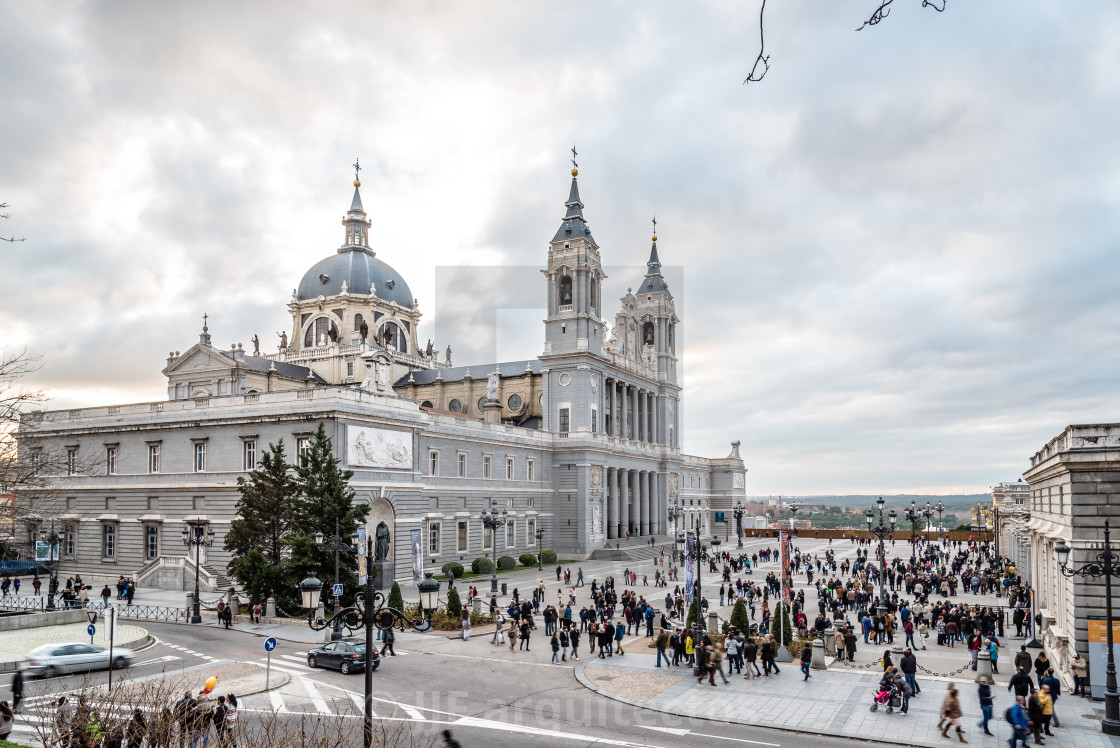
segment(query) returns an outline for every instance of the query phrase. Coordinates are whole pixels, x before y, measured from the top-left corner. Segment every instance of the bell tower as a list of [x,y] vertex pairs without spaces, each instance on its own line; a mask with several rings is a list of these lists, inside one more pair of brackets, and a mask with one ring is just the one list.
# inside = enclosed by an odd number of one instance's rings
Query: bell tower
[[573,147],[570,194],[565,204],[566,211],[560,227],[550,242],[547,267],[543,272],[547,280],[547,310],[544,356],[588,352],[601,355],[604,346],[602,316],[602,280],[606,277],[602,269],[599,248],[592,236],[583,214],[584,206],[579,196],[578,170],[574,157],[577,153]]
[[634,312],[639,326],[638,333],[640,341],[635,352],[644,360],[656,363],[658,380],[671,385],[677,385],[677,328],[680,321],[676,314],[674,299],[662,274],[657,245],[656,222],[654,218],[651,249],[645,277],[633,292],[635,307]]

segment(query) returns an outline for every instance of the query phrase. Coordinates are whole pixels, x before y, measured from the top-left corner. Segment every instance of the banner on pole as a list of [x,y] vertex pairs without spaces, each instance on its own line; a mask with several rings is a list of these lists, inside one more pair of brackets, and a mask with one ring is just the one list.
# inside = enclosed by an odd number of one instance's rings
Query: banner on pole
[[366,528],[362,526],[357,529],[358,537],[358,545],[357,547],[359,584],[364,586],[367,582],[367,572],[366,541]]
[[413,583],[414,587],[418,587],[423,575],[422,531],[419,529],[411,529],[411,536],[412,559],[413,573]]
[[685,562],[685,599],[688,606],[693,602],[695,581],[696,577],[696,536],[694,532],[690,531],[686,533]]
[[789,533],[782,531],[780,534],[780,560],[782,587],[782,601],[789,601],[792,596],[792,580],[790,570],[790,538]]

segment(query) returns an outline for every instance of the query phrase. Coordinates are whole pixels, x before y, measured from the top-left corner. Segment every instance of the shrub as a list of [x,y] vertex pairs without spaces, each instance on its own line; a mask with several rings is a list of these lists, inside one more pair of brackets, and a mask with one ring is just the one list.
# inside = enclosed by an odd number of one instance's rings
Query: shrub
[[446,575],[449,571],[453,573],[456,579],[462,578],[465,573],[465,570],[462,564],[458,562],[452,561],[444,564],[441,570]]
[[508,556],[502,556],[498,558],[498,569],[505,571],[513,570],[516,566],[517,561],[513,557],[506,555]]
[[789,611],[789,607],[788,603],[776,602],[770,625],[770,632],[778,644],[789,648],[793,640],[793,630],[790,622]]
[[458,592],[455,588],[448,589],[447,600],[447,611],[453,618],[457,620],[460,618],[462,610],[462,606]]
[[529,567],[537,564],[537,556],[533,554],[529,553],[524,553],[519,556],[519,562],[524,566]]
[[541,552],[541,558],[544,564],[549,564],[549,565],[557,563],[558,557],[555,551],[551,550],[545,550]]
[[689,628],[698,621],[698,603],[694,601],[689,607],[685,627]]
[[397,610],[403,610],[404,604],[402,595],[399,583],[393,582],[388,599],[388,606]]
[[747,608],[745,602],[741,598],[736,601],[730,617],[729,624],[748,635],[750,631],[750,623]]
[[472,571],[476,574],[487,574],[493,572],[493,563],[490,558],[480,557],[473,560],[471,564]]

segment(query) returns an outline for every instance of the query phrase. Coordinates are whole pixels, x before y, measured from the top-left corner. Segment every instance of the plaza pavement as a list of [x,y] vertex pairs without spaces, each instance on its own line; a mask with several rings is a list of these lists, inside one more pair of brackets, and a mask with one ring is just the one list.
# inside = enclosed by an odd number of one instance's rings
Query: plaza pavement
[[[42,645],[57,642],[88,642],[90,638],[87,632],[88,623],[73,623],[11,630],[0,632],[0,672],[13,672],[19,663],[26,660],[29,652]],[[118,622],[114,642],[115,647],[126,649],[136,649],[146,644],[149,638],[147,630],[139,626]],[[100,623],[93,643],[98,646],[109,646],[100,638]]]

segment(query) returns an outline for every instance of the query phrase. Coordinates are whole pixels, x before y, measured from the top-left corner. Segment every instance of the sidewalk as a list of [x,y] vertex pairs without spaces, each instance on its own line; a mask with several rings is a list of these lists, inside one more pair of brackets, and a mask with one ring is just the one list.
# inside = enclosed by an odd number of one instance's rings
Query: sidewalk
[[[13,672],[21,662],[25,661],[29,652],[42,645],[57,642],[89,642],[90,638],[87,632],[88,623],[73,623],[60,625],[33,627],[0,632],[0,672]],[[118,622],[114,639],[114,646],[123,649],[135,649],[145,644],[148,640],[148,631],[142,627]],[[101,625],[99,621],[98,634],[94,638],[94,645],[107,648],[109,644],[100,637]]]
[[[848,738],[918,746],[947,746],[937,727],[945,686],[920,679],[926,686],[918,697],[911,699],[908,714],[869,711],[879,678],[878,670],[870,674],[833,671],[812,671],[812,678],[805,682],[796,662],[781,666],[781,674],[746,681],[741,675],[730,676],[730,684],[724,685],[717,675],[717,687],[698,685],[689,668],[655,668],[655,656],[635,652],[620,658],[588,661],[575,667],[575,676],[584,686],[604,696],[634,706],[688,718],[699,718]],[[1103,703],[1073,698],[1065,693],[1056,706],[1063,726],[1054,730],[1063,745],[1075,745],[1079,748],[1120,748],[1120,741],[1100,732]],[[1011,737],[1010,727],[1002,717],[1011,700],[1005,689],[995,688],[995,709],[989,728],[996,736],[985,736],[977,725],[981,715],[976,686],[969,680],[956,681],[964,715],[961,722],[970,743],[993,746],[1006,745]]]

